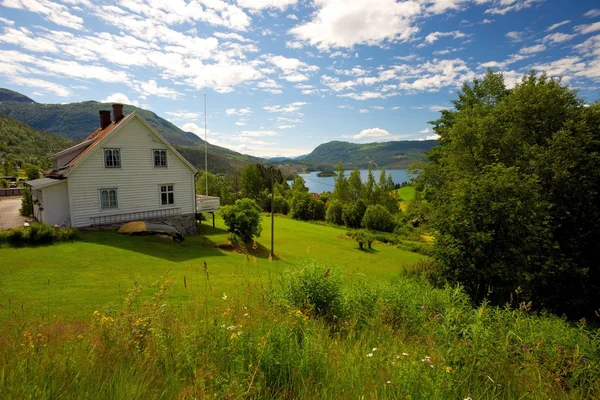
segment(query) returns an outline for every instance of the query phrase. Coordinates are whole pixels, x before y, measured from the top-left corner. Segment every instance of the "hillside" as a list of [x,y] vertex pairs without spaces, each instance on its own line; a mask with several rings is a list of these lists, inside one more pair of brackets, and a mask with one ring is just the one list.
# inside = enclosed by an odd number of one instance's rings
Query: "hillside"
[[318,166],[325,167],[334,165],[341,161],[345,167],[350,168],[356,167],[363,168],[367,168],[369,163],[373,163],[380,167],[393,168],[407,168],[410,164],[425,158],[425,152],[429,150],[436,144],[436,140],[428,140],[424,141],[396,141],[376,143],[359,144],[339,141],[334,141],[319,145],[307,156],[300,162]]
[[0,114],[0,159],[4,159],[7,155],[11,155],[18,159],[28,162],[30,158],[43,158],[74,144],[73,140],[47,133],[38,131],[23,123],[13,118]]
[[[98,111],[102,109],[111,110],[111,104],[93,101],[65,104],[45,104],[37,103],[27,97],[15,92],[5,89],[0,89],[0,96],[7,99],[0,102],[0,114],[7,115],[36,129],[78,141],[84,138],[97,128],[99,122]],[[170,143],[178,148],[191,163],[200,169],[204,169],[204,141],[196,135],[190,132],[185,132],[170,122],[162,118],[153,112],[129,105],[124,105],[124,113],[130,113],[135,110],[146,119],[146,121]],[[260,158],[244,155],[228,149],[208,144],[209,169],[213,172],[228,172],[249,163],[264,162]]]
[[28,97],[17,92],[12,91],[8,89],[0,88],[0,102],[6,101],[10,101],[28,103],[35,103],[32,99]]

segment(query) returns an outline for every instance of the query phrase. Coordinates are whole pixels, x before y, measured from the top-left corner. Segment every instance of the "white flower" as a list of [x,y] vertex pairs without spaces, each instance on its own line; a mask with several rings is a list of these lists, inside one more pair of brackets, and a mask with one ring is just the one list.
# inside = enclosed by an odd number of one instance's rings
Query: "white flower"
[[377,351],[377,348],[373,348],[372,350],[373,352]]
[[244,316],[247,317],[250,315],[247,313],[245,313]]
[[227,330],[231,330],[229,331],[237,329],[237,326],[233,325],[228,327],[227,326]]
[[373,357],[373,353],[370,353],[365,356],[369,357]]
[[410,354],[406,353],[402,353],[403,356],[407,356]]
[[227,297],[226,293],[223,293],[222,299],[225,300],[227,300],[228,296]]
[[389,384],[391,384],[391,381],[388,380],[386,383]]

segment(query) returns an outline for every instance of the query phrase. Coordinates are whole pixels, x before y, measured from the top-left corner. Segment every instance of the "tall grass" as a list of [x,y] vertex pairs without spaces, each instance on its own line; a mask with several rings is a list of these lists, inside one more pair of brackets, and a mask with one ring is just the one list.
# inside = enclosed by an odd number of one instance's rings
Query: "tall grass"
[[[531,314],[525,305],[519,310],[484,305],[473,309],[461,288],[434,289],[417,277],[403,276],[390,283],[372,284],[359,274],[342,274],[332,266],[306,261],[264,284],[248,284],[237,296],[222,294],[216,307],[204,297],[198,298],[197,311],[183,311],[169,300],[169,291],[174,282],[165,277],[151,289],[152,297],[142,295],[147,289],[136,286],[128,294],[121,307],[96,311],[85,323],[66,325],[58,321],[25,321],[14,319],[0,329],[0,398],[109,398],[114,399],[191,398],[383,398],[472,399],[554,398],[597,398],[600,394],[600,333],[581,321],[576,327],[554,316]],[[206,268],[207,287],[210,278]]]

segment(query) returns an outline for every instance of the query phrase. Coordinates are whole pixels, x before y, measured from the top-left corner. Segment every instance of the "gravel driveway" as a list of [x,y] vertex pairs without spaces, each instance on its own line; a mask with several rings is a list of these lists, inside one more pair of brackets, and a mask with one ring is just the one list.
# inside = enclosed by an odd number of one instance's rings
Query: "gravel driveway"
[[24,223],[27,219],[19,214],[19,210],[21,206],[21,202],[22,196],[16,196],[14,197],[0,197],[0,229],[5,229],[9,228],[22,227]]

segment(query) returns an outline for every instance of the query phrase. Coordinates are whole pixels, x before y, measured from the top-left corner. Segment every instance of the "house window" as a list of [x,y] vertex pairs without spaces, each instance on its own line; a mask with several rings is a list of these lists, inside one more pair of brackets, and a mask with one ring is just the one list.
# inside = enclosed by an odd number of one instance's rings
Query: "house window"
[[170,205],[174,204],[174,186],[172,185],[161,185],[160,188],[160,195],[161,205]]
[[154,162],[154,167],[167,167],[167,150],[161,149],[163,150],[159,149],[157,150],[153,150]]
[[121,166],[120,149],[116,148],[105,148],[104,151],[104,159],[105,167],[108,168],[120,168]]
[[100,189],[100,201],[101,209],[117,208],[118,204],[117,189],[116,188],[112,189]]

